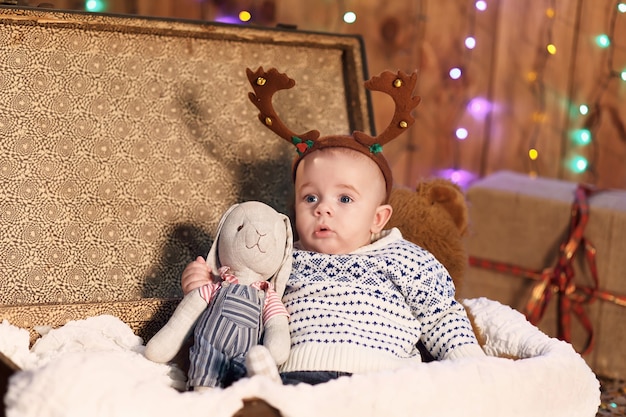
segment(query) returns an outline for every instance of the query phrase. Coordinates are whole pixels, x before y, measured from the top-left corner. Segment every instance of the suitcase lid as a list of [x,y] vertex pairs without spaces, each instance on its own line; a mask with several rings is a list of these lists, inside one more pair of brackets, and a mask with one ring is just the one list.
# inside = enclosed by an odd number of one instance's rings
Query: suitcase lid
[[361,37],[199,22],[9,7],[0,7],[0,148],[0,219],[2,256],[0,262],[0,318],[22,327],[62,324],[68,320],[108,312],[128,321],[150,322],[156,314],[167,314],[180,298],[180,275],[186,264],[199,255],[207,255],[219,217],[233,202],[258,199],[286,213],[291,199],[290,165],[295,151],[258,122],[256,109],[246,97],[251,90],[244,69],[273,66],[298,81],[294,89],[277,94],[273,102],[284,121],[296,130],[318,129],[324,134],[374,130],[368,94],[362,85],[367,75]]

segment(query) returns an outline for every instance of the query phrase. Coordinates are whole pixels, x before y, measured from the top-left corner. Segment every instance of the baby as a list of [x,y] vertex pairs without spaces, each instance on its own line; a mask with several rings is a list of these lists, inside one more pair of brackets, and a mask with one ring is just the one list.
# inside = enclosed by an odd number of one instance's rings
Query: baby
[[[360,132],[347,136],[329,136],[320,138],[316,130],[298,136],[282,124],[271,106],[271,95],[277,90],[291,87],[290,79],[273,69],[267,72],[260,69],[255,72],[248,70],[248,76],[256,93],[250,97],[261,112],[259,118],[278,135],[295,144],[299,154],[292,169],[295,186],[295,225],[299,241],[294,245],[293,266],[283,298],[289,317],[291,349],[288,359],[279,369],[283,383],[305,382],[315,384],[345,375],[397,369],[422,360],[417,345],[420,340],[435,359],[450,359],[471,356],[483,356],[463,307],[456,301],[454,284],[446,269],[427,251],[403,238],[398,229],[383,230],[393,211],[388,202],[392,184],[391,170],[381,152],[382,145],[394,138],[414,121],[409,113],[420,100],[412,96],[416,75],[384,73],[366,83],[367,88],[390,93],[396,104],[396,113],[389,127],[380,136],[372,137]],[[182,276],[183,291],[187,292],[209,282],[211,271],[200,257],[186,268]]]

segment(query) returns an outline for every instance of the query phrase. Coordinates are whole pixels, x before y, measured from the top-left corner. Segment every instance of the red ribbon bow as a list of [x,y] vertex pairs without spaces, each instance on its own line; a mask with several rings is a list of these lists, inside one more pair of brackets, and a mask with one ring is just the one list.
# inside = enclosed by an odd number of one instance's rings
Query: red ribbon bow
[[[599,289],[599,282],[596,263],[596,250],[592,243],[584,237],[584,231],[589,218],[589,210],[588,197],[597,190],[586,185],[580,184],[575,191],[575,199],[572,206],[570,226],[568,237],[561,243],[558,259],[555,266],[549,267],[541,271],[535,271],[500,262],[495,262],[470,256],[469,261],[470,265],[532,279],[538,281],[533,287],[530,298],[525,307],[525,313],[528,320],[535,325],[541,320],[552,297],[556,295],[558,302],[558,338],[571,344],[571,318],[572,314],[577,318],[587,333],[587,339],[583,348],[580,352],[584,355],[588,353],[593,349],[594,339],[593,326],[584,308],[584,304],[589,304],[598,299],[626,307],[626,296],[617,295]],[[574,281],[574,270],[572,261],[579,248],[583,248],[593,283],[591,286],[579,286]]]

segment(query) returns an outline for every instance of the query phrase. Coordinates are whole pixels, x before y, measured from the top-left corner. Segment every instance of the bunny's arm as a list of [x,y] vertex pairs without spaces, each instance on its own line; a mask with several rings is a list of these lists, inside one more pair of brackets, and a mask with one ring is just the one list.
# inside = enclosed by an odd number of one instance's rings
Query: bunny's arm
[[150,339],[146,346],[144,354],[147,358],[155,362],[161,363],[165,363],[173,359],[178,352],[193,329],[195,322],[201,314],[207,307],[207,303],[200,294],[200,290],[196,289],[186,295],[177,307],[172,316],[162,329]]
[[288,317],[284,315],[277,315],[269,319],[265,324],[264,331],[263,344],[270,352],[271,355],[277,365],[284,363],[287,359],[290,351],[291,343],[288,322]]

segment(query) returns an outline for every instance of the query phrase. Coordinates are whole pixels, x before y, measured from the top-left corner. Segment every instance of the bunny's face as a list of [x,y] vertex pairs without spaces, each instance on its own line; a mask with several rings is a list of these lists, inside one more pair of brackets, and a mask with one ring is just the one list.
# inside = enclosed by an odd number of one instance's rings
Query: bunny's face
[[287,239],[287,231],[285,224],[284,217],[267,205],[257,202],[246,202],[235,207],[223,222],[218,240],[218,256],[221,265],[229,266],[242,284],[250,284],[256,281],[269,279],[280,267],[285,255],[285,243]]

